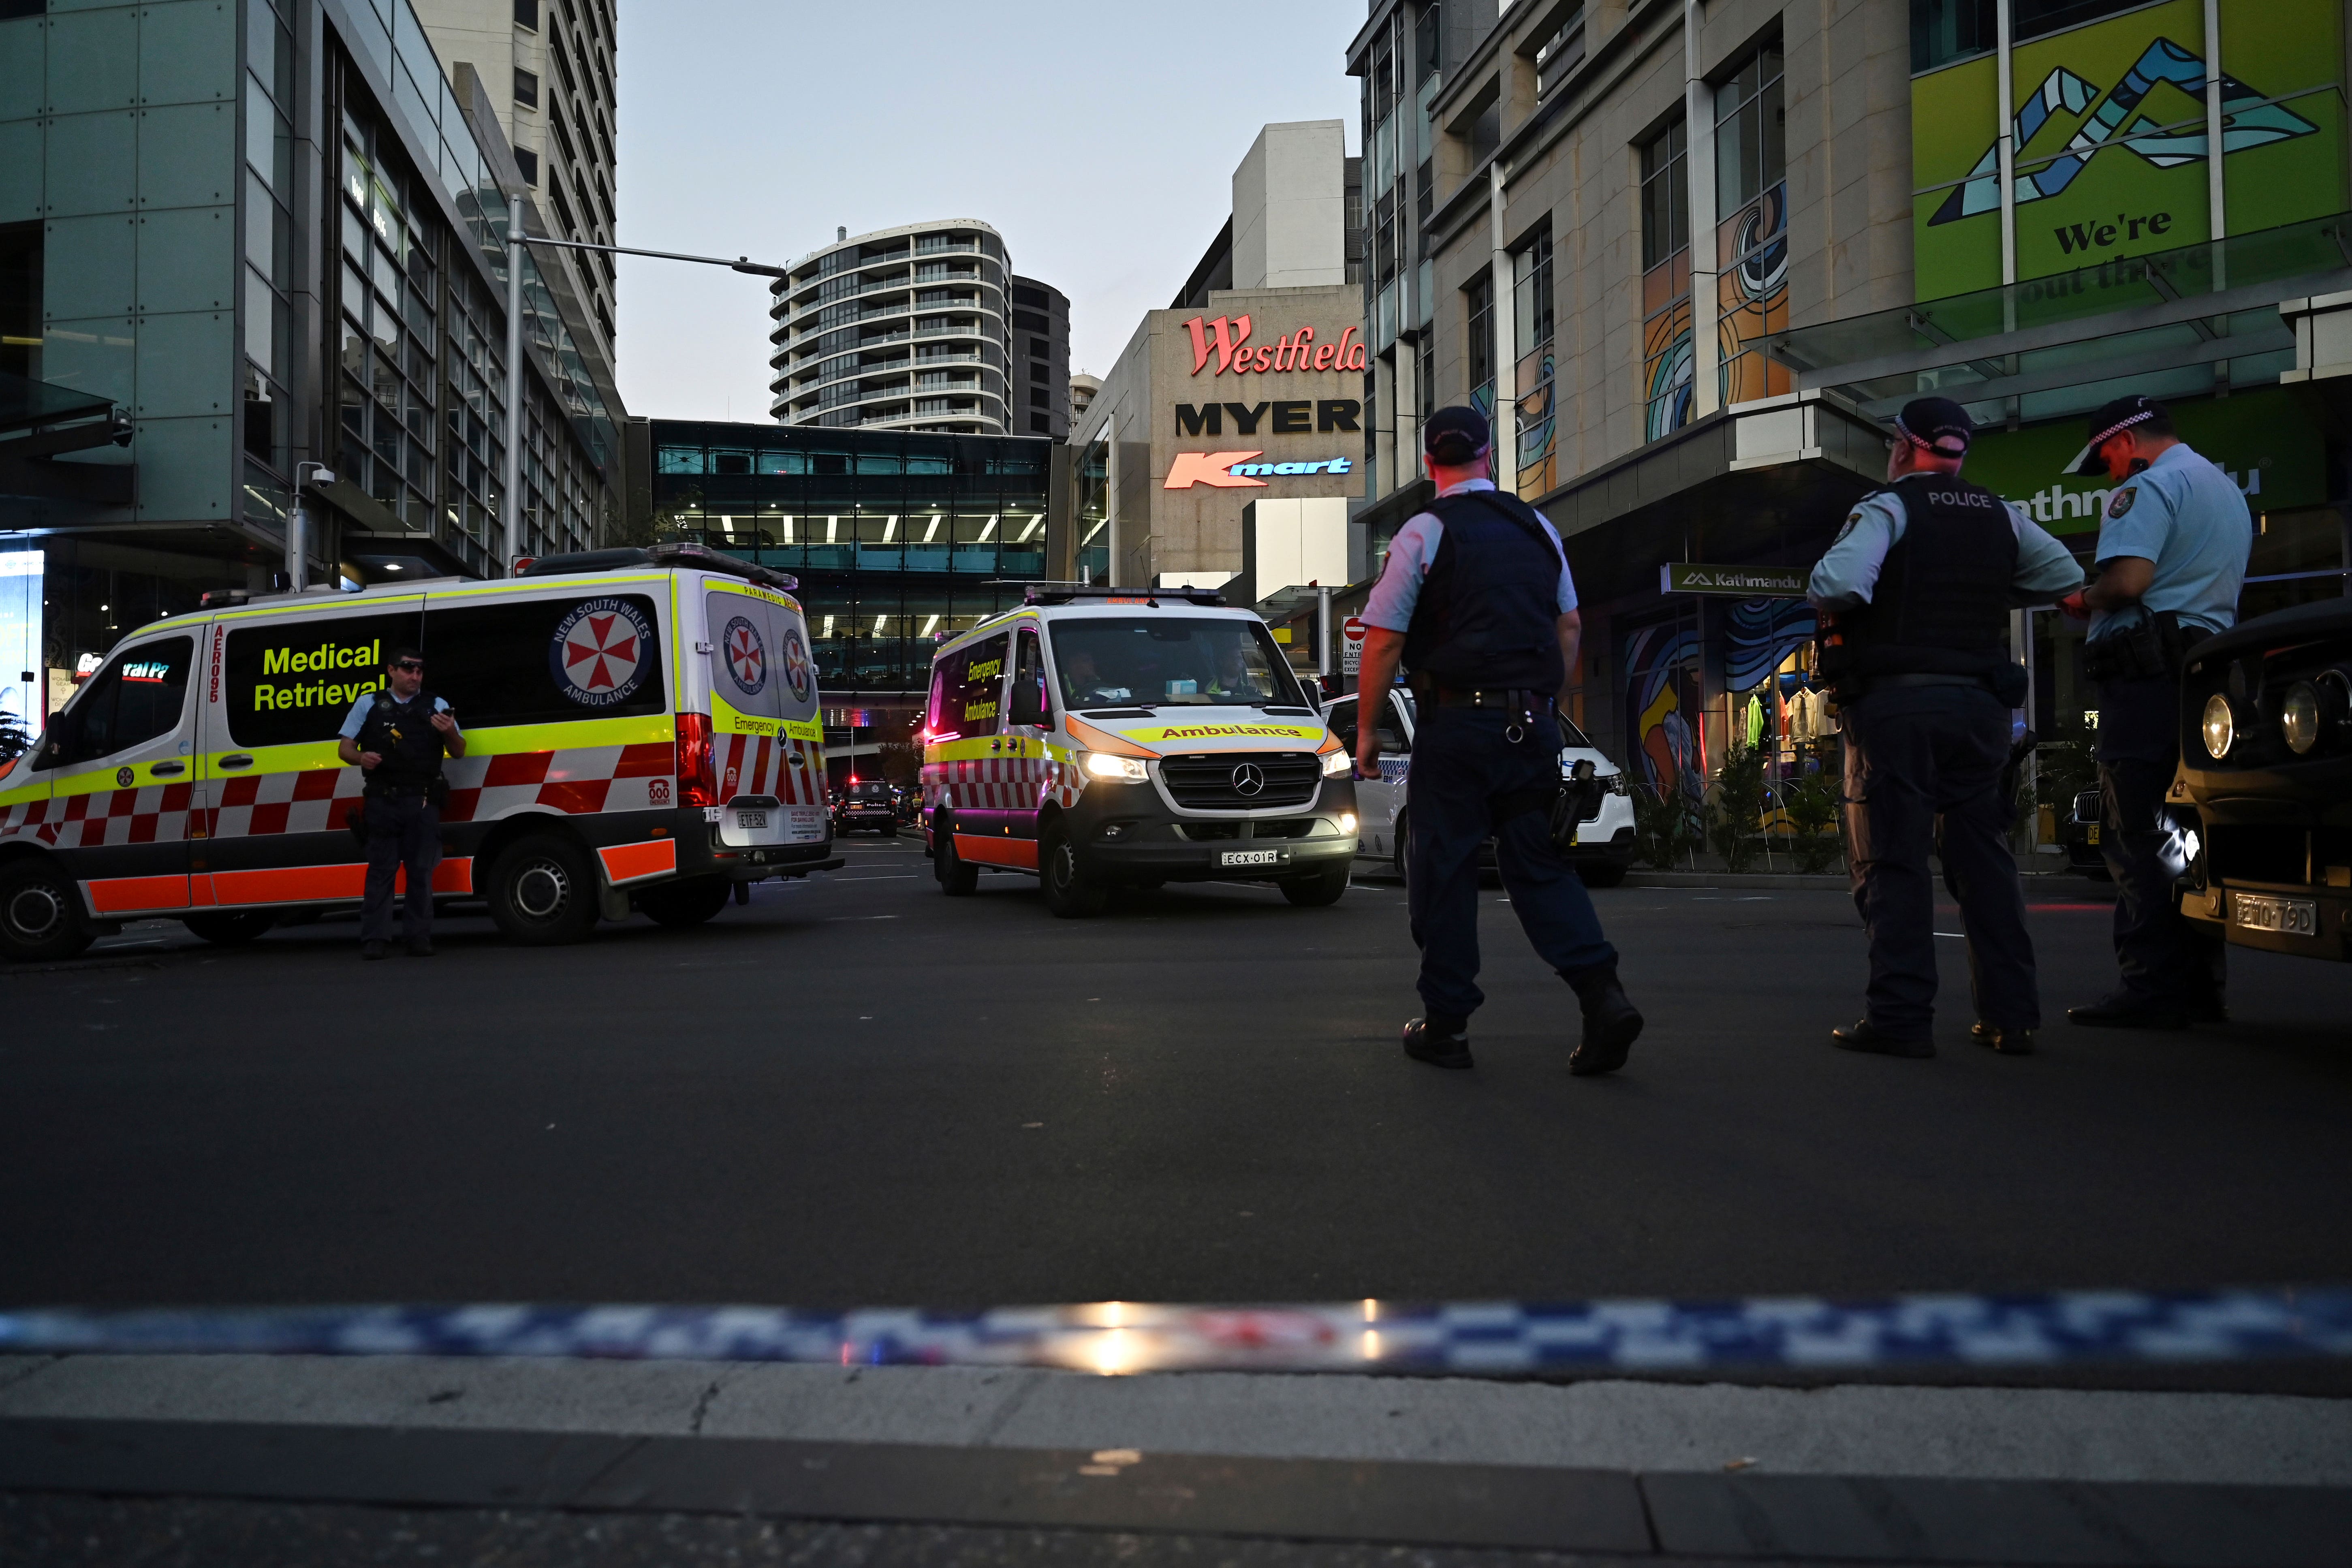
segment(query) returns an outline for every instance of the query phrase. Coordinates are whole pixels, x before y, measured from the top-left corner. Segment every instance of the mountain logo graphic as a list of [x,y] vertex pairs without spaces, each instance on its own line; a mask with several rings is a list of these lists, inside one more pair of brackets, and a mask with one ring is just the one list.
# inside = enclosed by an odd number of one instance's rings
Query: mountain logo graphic
[[[2110,146],[2125,147],[2158,169],[2202,161],[2209,153],[2203,124],[2192,132],[2170,132],[2135,116],[2157,84],[2167,81],[2200,101],[2206,89],[2205,63],[2171,40],[2158,37],[2119,82],[2103,95],[2089,82],[2063,68],[2054,68],[2016,112],[2013,128],[2019,161],[2059,110],[2077,116],[2097,104],[2060,153],[2037,171],[2017,176],[2014,199],[2019,205],[2057,195],[2070,185],[2095,153]],[[2224,154],[2314,133],[2319,127],[2224,72],[2221,77]],[[1965,182],[1954,188],[1929,221],[1932,226],[1997,210],[2000,202],[1998,144],[1987,148]]]

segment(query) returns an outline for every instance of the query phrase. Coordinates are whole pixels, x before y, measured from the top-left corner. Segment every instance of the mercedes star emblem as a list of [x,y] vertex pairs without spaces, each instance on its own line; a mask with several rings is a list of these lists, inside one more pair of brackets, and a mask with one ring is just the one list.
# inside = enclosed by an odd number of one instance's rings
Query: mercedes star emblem
[[1265,780],[1262,769],[1255,763],[1244,763],[1234,767],[1231,775],[1233,784],[1237,794],[1246,797],[1259,794],[1265,786]]

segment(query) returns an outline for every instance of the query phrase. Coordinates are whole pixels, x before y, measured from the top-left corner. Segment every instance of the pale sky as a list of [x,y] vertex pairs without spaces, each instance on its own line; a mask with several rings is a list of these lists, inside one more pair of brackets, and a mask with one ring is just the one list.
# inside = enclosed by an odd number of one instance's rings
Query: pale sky
[[[1358,82],[1344,73],[1344,48],[1368,16],[1365,0],[1189,0],[1175,7],[1133,0],[818,5],[733,0],[620,0],[618,244],[787,265],[835,236],[939,218],[979,218],[1004,235],[1015,271],[1058,286],[1072,300],[1072,370],[1106,374],[1147,310],[1167,306],[1230,211],[1230,175],[1265,122],[1340,118],[1358,153]],[[768,280],[691,264],[622,258],[619,277],[619,383],[629,413],[657,417],[768,420]]]

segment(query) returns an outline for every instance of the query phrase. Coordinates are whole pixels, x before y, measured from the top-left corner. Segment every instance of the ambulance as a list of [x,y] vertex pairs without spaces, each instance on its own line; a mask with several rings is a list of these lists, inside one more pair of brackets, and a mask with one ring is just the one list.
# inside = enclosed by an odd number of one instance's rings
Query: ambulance
[[668,926],[706,921],[755,880],[835,868],[815,671],[793,579],[692,544],[542,557],[516,578],[487,582],[450,578],[282,595],[207,595],[201,610],[142,627],[116,647],[26,754],[0,765],[0,956],[18,961],[67,958],[128,920],[172,916],[214,943],[252,942],[290,913],[353,905],[362,894],[365,854],[348,820],[362,795],[362,771],[339,760],[337,731],[358,696],[381,687],[384,657],[402,645],[424,651],[426,689],[446,700],[468,740],[466,757],[449,760],[436,896],[485,900],[501,931],[522,943],[569,942],[635,909]]
[[972,894],[983,866],[1037,875],[1048,910],[1066,919],[1099,912],[1110,889],[1213,879],[1272,883],[1295,905],[1329,906],[1346,892],[1358,839],[1351,762],[1257,616],[1224,605],[1213,590],[1031,589],[1023,605],[941,644],[934,658],[921,773],[923,833],[939,886],[951,897]]

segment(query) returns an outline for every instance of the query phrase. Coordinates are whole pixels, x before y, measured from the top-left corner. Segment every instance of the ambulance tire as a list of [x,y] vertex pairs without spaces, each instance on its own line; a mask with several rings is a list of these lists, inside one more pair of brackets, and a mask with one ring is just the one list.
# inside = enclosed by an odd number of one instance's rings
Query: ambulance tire
[[1283,879],[1279,884],[1286,900],[1296,907],[1327,907],[1339,901],[1348,889],[1350,880],[1350,868],[1343,864],[1306,875]]
[[1040,879],[1047,910],[1060,919],[1090,918],[1101,912],[1108,900],[1108,888],[1086,876],[1066,832],[1058,826],[1047,830],[1039,853]]
[[587,853],[572,839],[553,834],[536,834],[515,842],[499,854],[492,870],[488,894],[491,918],[507,939],[524,945],[563,945],[583,940],[596,924],[600,914],[597,879]]
[[683,928],[702,924],[715,917],[726,905],[732,895],[732,886],[727,879],[716,877],[697,877],[646,887],[636,895],[637,907],[659,926]]
[[273,910],[254,911],[217,911],[183,916],[183,922],[189,931],[207,943],[230,947],[247,945],[259,939],[277,924],[278,915]]
[[979,880],[979,868],[961,860],[956,850],[952,825],[946,817],[936,819],[933,835],[937,848],[934,855],[934,875],[944,894],[953,897],[969,896],[976,892]]
[[78,895],[71,880],[47,861],[29,858],[0,869],[0,957],[17,962],[54,961],[72,957],[89,947],[96,935],[80,918]]

